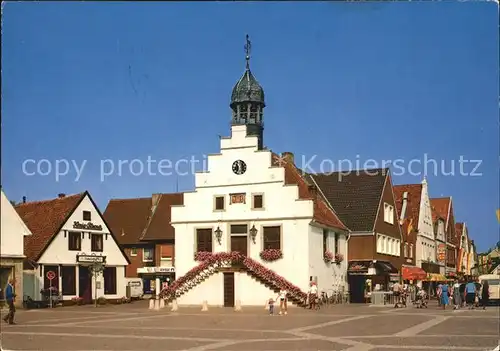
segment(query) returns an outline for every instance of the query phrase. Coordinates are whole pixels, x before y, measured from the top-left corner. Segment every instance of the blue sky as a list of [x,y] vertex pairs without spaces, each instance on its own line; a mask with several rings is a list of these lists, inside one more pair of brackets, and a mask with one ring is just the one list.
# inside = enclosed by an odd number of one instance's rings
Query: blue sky
[[[441,3],[312,3],[300,2],[278,3],[122,3],[72,2],[62,3],[9,3],[4,7],[2,55],[2,184],[9,199],[20,200],[22,196],[35,200],[89,190],[102,210],[110,198],[142,197],[158,192],[193,189],[193,176],[133,176],[125,165],[122,175],[117,175],[118,160],[178,159],[218,152],[219,135],[229,135],[231,88],[244,71],[244,34],[249,33],[253,44],[251,69],[266,91],[265,144],[276,152],[293,151],[299,160],[318,155],[311,168],[319,170],[321,160],[376,160],[405,160],[430,158],[444,161],[447,173],[455,161],[455,175],[427,174],[432,197],[453,196],[456,219],[467,222],[471,234],[482,251],[497,242],[499,229],[494,210],[499,207],[498,67],[498,8],[495,2]],[[27,159],[56,161],[60,159],[73,160],[79,165],[87,160],[78,182],[74,168],[56,182],[55,175],[23,175],[22,164]],[[415,164],[411,175],[395,171],[395,184],[420,182],[425,169]],[[100,161],[112,158],[116,173],[100,181]],[[464,176],[459,174],[459,157],[483,161],[472,177],[473,163],[464,164]]]

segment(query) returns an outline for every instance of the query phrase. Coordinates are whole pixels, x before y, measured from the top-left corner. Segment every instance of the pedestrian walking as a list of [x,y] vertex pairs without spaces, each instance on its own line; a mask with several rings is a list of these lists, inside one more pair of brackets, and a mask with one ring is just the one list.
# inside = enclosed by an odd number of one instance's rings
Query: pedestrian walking
[[448,306],[450,293],[449,287],[447,284],[443,284],[441,287],[441,304],[444,310],[445,309],[446,309],[447,304]]
[[455,283],[453,286],[453,295],[454,309],[456,310],[460,308],[461,306],[461,300],[460,287],[460,283],[457,281],[455,281]]
[[483,310],[485,310],[487,305],[489,304],[490,295],[489,294],[489,285],[488,280],[484,280],[481,291],[481,303],[483,307]]
[[473,282],[470,278],[468,283],[467,283],[465,288],[466,292],[466,302],[469,309],[474,309],[474,305],[476,296],[476,286],[474,282]]
[[14,318],[16,310],[14,305],[15,301],[16,294],[14,292],[15,279],[11,279],[8,284],[5,290],[5,299],[7,303],[9,308],[9,312],[8,313],[3,319],[5,322],[11,325],[16,324],[14,321]]

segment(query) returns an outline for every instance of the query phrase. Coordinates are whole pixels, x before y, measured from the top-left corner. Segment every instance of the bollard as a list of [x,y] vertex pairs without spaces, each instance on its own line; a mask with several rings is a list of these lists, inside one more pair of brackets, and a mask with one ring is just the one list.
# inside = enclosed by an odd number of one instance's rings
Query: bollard
[[235,304],[234,311],[241,311],[241,302],[240,300],[236,300]]
[[174,312],[178,310],[178,305],[176,300],[175,298],[172,302],[172,306],[171,311]]
[[202,310],[200,311],[208,311],[208,304],[206,300],[204,300],[202,304]]
[[154,309],[154,299],[150,299],[149,302],[149,309]]
[[158,298],[154,300],[154,308],[155,310],[159,310],[160,308],[160,303]]
[[160,300],[160,309],[166,308],[165,307],[165,301],[162,297]]

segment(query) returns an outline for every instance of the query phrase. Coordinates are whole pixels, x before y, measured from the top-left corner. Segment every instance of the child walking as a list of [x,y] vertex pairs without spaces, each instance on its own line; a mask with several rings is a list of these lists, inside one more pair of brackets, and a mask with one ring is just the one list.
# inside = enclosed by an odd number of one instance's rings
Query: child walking
[[274,314],[274,304],[275,300],[272,298],[271,297],[268,301],[269,314],[272,315]]

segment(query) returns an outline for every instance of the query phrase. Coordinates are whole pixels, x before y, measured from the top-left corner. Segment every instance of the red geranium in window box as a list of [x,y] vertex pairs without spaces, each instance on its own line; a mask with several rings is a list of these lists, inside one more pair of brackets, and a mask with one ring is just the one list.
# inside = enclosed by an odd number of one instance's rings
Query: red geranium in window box
[[344,259],[344,258],[343,254],[339,253],[338,253],[336,254],[335,255],[335,262],[336,264],[340,264]]
[[275,261],[282,258],[283,256],[283,254],[281,250],[279,249],[266,249],[260,252],[260,257],[263,261],[270,262]]

